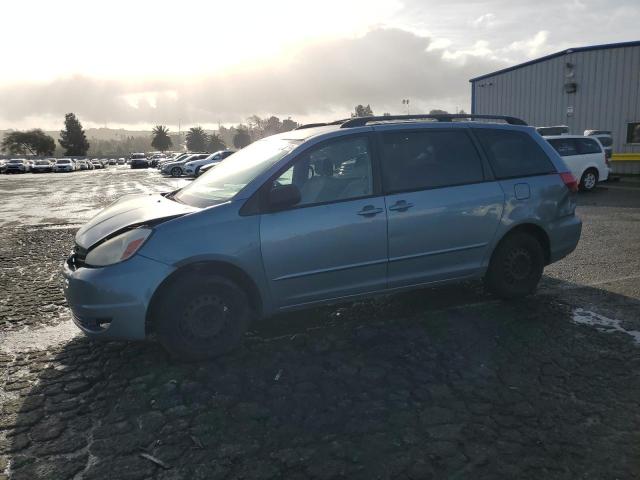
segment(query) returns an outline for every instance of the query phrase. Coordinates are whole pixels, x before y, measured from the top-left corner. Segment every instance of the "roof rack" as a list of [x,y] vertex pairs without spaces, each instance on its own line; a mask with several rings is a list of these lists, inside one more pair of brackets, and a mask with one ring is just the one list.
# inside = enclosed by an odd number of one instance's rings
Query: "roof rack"
[[359,117],[347,120],[341,123],[341,128],[348,128],[364,126],[371,122],[383,122],[399,120],[419,120],[426,119],[435,120],[441,122],[450,122],[456,119],[485,119],[502,120],[511,125],[527,125],[527,123],[518,118],[508,116],[496,115],[466,114],[437,114],[433,115],[425,114],[419,114],[415,115],[401,115],[379,116]]

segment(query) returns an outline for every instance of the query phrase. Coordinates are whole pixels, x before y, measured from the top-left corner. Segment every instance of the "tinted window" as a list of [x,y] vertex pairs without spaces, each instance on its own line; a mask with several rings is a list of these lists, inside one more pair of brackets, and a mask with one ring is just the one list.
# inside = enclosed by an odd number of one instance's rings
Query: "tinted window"
[[372,167],[368,140],[364,137],[353,137],[348,139],[332,141],[301,155],[295,162],[293,166],[283,173],[276,181],[276,185],[294,184],[299,188],[301,195],[300,206],[344,200],[372,195],[373,191]]
[[603,153],[600,147],[596,141],[591,139],[584,138],[584,139],[574,139],[576,146],[577,150],[579,154],[586,154]]
[[547,174],[555,172],[555,168],[541,147],[526,133],[517,131],[498,129],[474,129],[488,156],[494,172],[497,178],[509,178]]
[[548,141],[557,152],[562,156],[570,156],[578,154],[576,144],[573,139],[565,138],[567,139],[549,139]]
[[384,187],[387,192],[407,191],[480,182],[484,179],[481,161],[477,151],[467,133],[460,130],[425,130],[417,132],[406,131],[381,134],[381,152]]

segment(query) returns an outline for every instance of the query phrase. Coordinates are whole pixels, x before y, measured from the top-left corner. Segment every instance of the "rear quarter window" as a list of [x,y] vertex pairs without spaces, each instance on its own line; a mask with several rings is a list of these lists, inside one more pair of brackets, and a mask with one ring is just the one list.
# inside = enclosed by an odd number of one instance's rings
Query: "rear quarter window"
[[592,139],[585,138],[583,139],[575,139],[576,147],[579,154],[588,154],[603,153],[600,147],[596,141]]
[[554,165],[540,146],[527,134],[523,132],[500,129],[473,129],[479,140],[488,158],[495,175],[499,179],[543,175],[556,172]]
[[577,147],[574,139],[566,138],[560,139],[552,139],[548,140],[552,147],[557,151],[559,155],[564,156],[572,156],[578,154]]

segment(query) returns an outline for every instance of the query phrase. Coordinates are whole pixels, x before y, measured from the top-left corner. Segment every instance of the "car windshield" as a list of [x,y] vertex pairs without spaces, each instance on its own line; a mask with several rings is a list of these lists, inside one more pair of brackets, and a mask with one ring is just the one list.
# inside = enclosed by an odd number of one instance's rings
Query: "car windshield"
[[24,160],[16,159],[12,159],[14,160],[10,160],[9,163],[14,164],[20,164],[24,163]]
[[203,175],[176,193],[174,197],[177,201],[198,207],[207,207],[230,199],[234,196],[251,181],[293,150],[298,145],[288,140],[277,138],[267,138],[254,143],[237,152],[232,156],[219,163],[216,168],[208,171]]
[[55,163],[62,164],[69,164],[70,162],[70,160],[66,159],[67,160],[63,159],[61,160],[57,160],[57,162]]
[[36,162],[36,165],[49,165],[49,161],[45,160],[40,160]]

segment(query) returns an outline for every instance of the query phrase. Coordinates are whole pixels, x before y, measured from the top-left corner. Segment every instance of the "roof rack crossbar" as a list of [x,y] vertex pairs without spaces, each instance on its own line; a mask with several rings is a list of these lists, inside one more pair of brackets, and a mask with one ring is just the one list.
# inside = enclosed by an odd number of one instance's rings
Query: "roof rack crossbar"
[[295,130],[299,130],[304,129],[316,127],[330,125],[327,123],[321,122],[323,123],[313,123],[301,125],[295,128]]
[[318,127],[321,126],[325,126],[340,125],[345,122],[349,120],[350,119],[339,119],[341,120],[337,120],[330,122],[326,122],[314,123],[306,124],[298,126],[295,130]]
[[364,126],[371,122],[382,122],[398,120],[415,120],[428,119],[435,120],[439,122],[450,122],[455,119],[485,119],[502,120],[511,125],[527,125],[527,123],[520,119],[515,117],[499,115],[465,114],[437,114],[433,115],[427,114],[419,114],[415,115],[402,115],[380,116],[359,117],[347,120],[341,124],[341,128],[348,128]]

